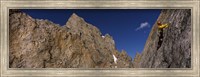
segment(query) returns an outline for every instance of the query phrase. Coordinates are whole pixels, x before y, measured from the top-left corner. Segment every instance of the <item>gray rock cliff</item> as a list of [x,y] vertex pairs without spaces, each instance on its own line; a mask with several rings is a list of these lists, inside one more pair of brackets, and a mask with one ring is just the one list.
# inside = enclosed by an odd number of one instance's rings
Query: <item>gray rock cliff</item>
[[[138,61],[139,67],[140,68],[190,68],[191,66],[191,34],[192,36],[191,27],[191,10],[183,9],[178,9],[180,10],[175,9],[171,10],[162,10],[160,15],[158,19],[159,22],[160,20],[162,24],[169,23],[169,27],[164,29],[163,32],[163,37],[160,37],[159,34],[157,24],[154,25],[150,33],[143,51],[140,57],[141,57],[141,59],[139,63]],[[161,39],[164,40],[160,43],[158,43],[160,38]]]

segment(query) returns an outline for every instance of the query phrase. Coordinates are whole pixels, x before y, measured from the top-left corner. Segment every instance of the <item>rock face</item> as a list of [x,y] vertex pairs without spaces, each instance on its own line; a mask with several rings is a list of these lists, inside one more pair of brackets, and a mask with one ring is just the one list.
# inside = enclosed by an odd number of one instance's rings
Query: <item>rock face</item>
[[[150,33],[143,51],[140,57],[142,57],[141,58],[140,62],[135,62],[139,64],[139,68],[190,68],[191,66],[191,34],[192,36],[191,27],[191,10],[181,9],[183,10],[173,10],[169,9],[171,10],[162,10],[160,15],[158,19],[160,21],[163,23],[169,23],[169,27],[164,29],[163,32],[163,38],[159,36],[160,34],[159,35],[157,24],[154,25]],[[163,39],[162,43],[159,44],[161,45],[158,45],[159,39]]]
[[[129,57],[125,51],[120,52],[116,50],[114,41],[111,36],[107,33],[104,37],[99,30],[99,29],[84,21],[84,19],[80,17],[75,14],[72,14],[65,26],[61,26],[53,23],[47,20],[34,19],[28,15],[18,10],[10,10],[9,17],[9,67],[12,68],[113,68],[115,65],[119,68],[126,68],[133,67],[131,57]],[[113,53],[118,59],[117,64],[114,64],[113,57]]]

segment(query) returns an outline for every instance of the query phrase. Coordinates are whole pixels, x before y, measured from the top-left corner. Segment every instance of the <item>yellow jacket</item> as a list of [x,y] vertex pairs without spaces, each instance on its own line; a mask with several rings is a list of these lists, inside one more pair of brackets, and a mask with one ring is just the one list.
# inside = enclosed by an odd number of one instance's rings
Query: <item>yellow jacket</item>
[[168,26],[168,24],[161,24],[163,25],[159,25],[158,28],[159,29],[167,28]]

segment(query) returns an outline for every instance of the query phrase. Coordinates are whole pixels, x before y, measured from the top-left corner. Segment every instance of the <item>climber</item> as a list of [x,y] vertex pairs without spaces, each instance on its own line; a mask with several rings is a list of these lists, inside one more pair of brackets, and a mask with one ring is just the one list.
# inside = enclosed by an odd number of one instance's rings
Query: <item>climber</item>
[[[117,65],[117,59],[113,53],[113,57],[115,65]],[[117,68],[117,66],[114,67]]]
[[168,26],[167,22],[166,24],[161,24],[161,22],[159,21],[157,21],[158,29],[159,35],[159,39],[158,43],[157,50],[159,49],[163,41],[163,29],[167,28]]
[[157,23],[159,31],[160,30],[161,30],[168,27],[168,24],[161,24],[161,22],[159,20]]

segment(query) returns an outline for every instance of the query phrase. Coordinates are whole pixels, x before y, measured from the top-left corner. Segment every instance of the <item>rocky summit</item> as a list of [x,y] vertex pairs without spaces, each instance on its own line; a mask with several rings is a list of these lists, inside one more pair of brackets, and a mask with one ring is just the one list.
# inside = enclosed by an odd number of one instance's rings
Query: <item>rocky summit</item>
[[[75,14],[75,13],[71,15],[66,24],[67,25],[61,26],[59,25],[47,20],[38,19],[34,19],[28,15],[18,10],[10,10],[9,17],[9,67],[12,68],[115,68],[116,65],[119,68],[128,68],[132,67],[132,58],[127,55],[126,51],[118,52],[115,47],[115,43],[110,34],[102,35],[98,28],[84,21],[84,19]],[[113,58],[114,54],[118,59],[117,64],[114,63]]]
[[[170,9],[166,10],[162,10],[158,20],[164,23],[169,23],[169,27],[163,30],[163,37],[159,36],[158,28],[156,24],[153,27],[146,42],[146,44],[142,53],[137,53],[133,61],[124,50],[119,52],[115,47],[115,42],[110,34],[102,35],[99,29],[91,24],[87,23],[84,19],[73,13],[64,26],[61,26],[52,22],[48,20],[39,19],[35,19],[25,13],[18,10],[9,10],[9,67],[12,68],[117,68],[178,68],[187,68],[191,67],[191,10],[187,10],[181,9],[180,10],[174,9]],[[113,55],[118,59],[116,64],[113,59]],[[162,43],[158,42],[162,38]]]

